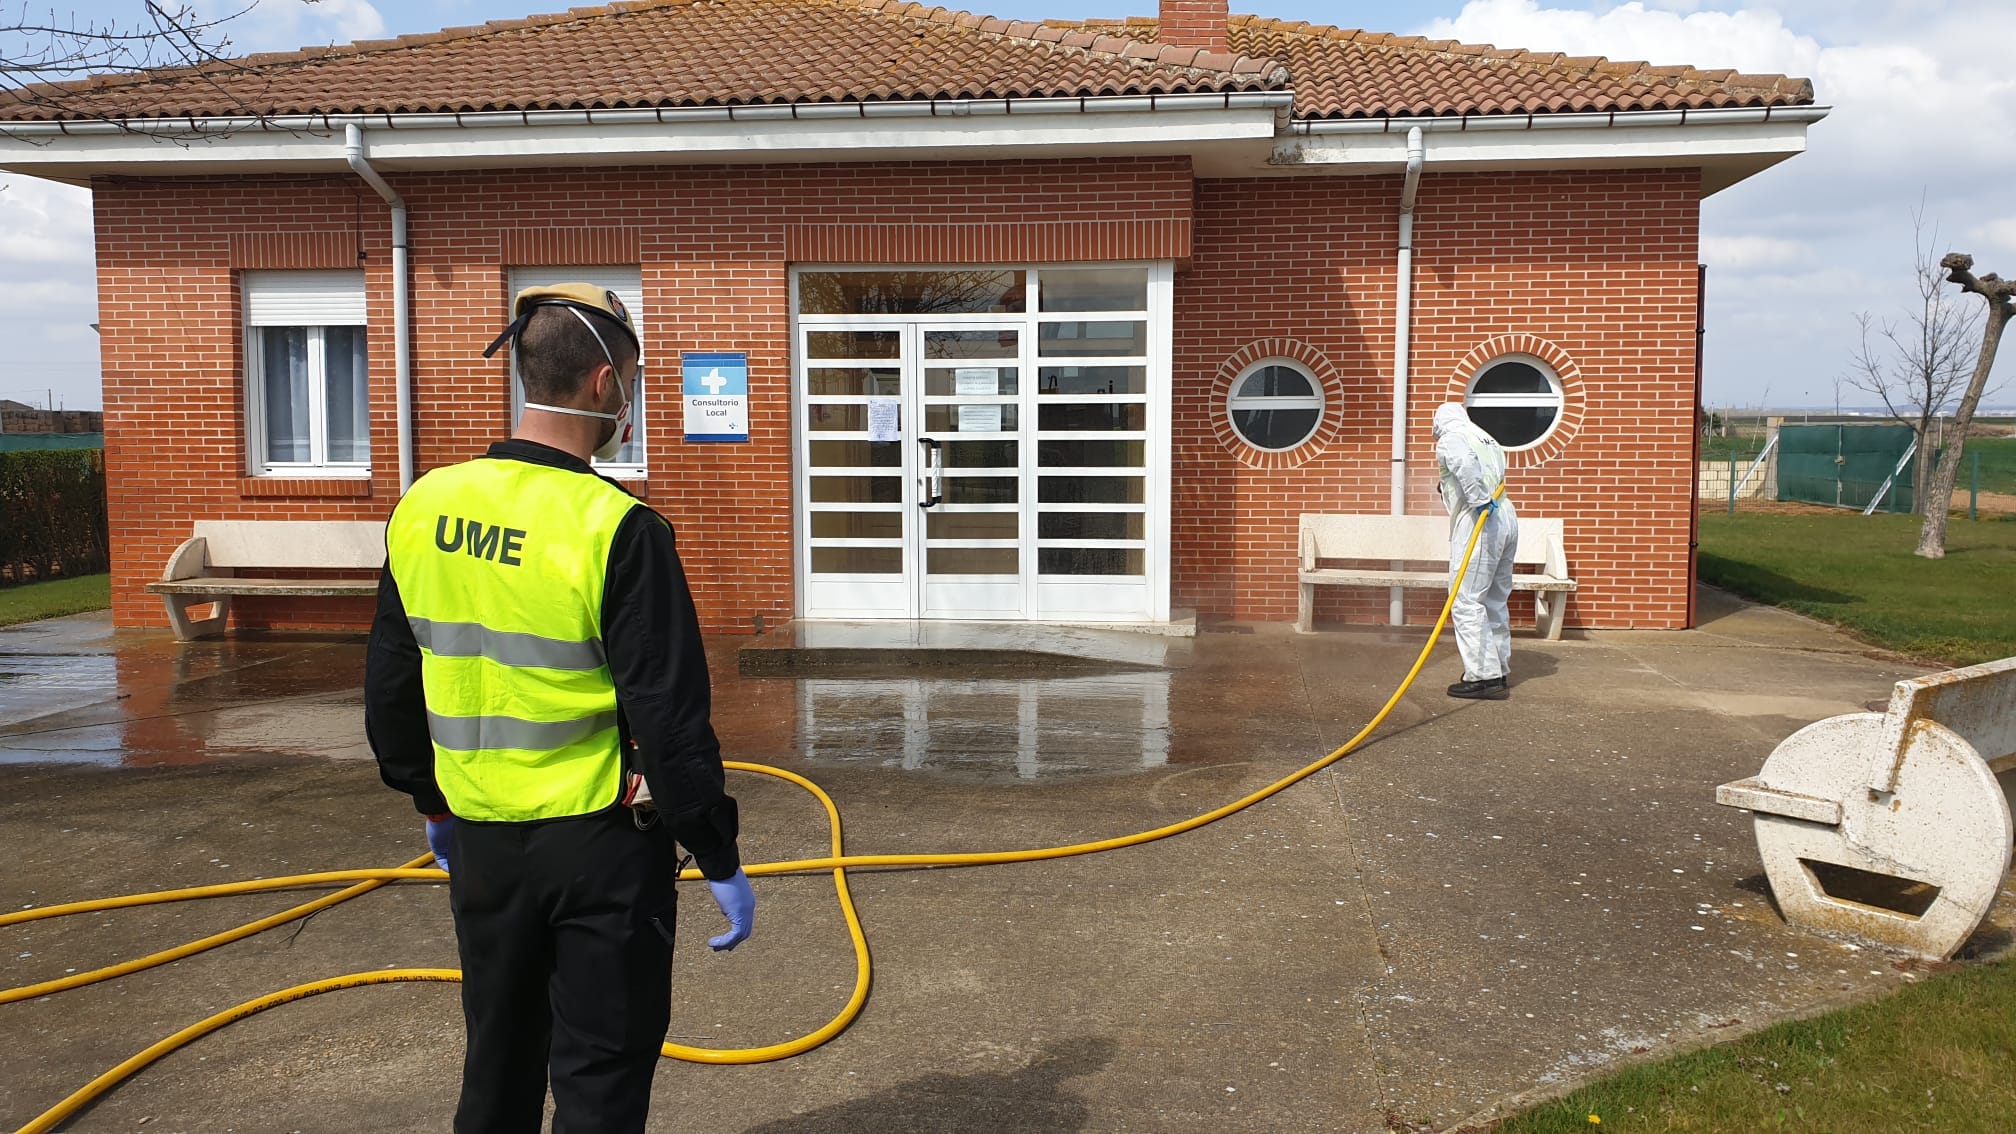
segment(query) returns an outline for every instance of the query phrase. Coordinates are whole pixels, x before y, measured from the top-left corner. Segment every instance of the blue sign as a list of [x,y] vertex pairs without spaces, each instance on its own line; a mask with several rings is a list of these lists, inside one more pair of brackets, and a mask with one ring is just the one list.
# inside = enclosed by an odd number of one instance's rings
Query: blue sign
[[747,354],[742,352],[724,353],[685,352],[681,354],[685,436],[688,442],[746,442],[748,438],[748,406]]

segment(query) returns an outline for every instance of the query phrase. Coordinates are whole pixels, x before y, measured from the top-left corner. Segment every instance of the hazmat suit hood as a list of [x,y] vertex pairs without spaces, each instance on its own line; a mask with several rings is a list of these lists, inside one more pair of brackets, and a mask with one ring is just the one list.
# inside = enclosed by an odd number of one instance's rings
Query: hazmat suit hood
[[1453,429],[1470,423],[1467,412],[1462,404],[1452,402],[1439,405],[1433,416],[1433,435],[1438,439]]

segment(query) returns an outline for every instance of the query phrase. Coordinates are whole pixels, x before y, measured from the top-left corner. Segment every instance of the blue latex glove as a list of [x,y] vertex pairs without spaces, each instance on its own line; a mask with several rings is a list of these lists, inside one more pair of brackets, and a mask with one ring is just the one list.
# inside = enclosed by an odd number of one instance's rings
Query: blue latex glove
[[1494,497],[1488,499],[1480,508],[1480,516],[1487,517],[1497,510],[1500,502],[1498,498]]
[[450,853],[456,820],[451,814],[438,819],[432,818],[426,819],[426,836],[429,847],[434,856],[437,867],[445,872],[450,871]]
[[709,946],[716,951],[731,950],[750,936],[756,900],[745,872],[739,868],[731,878],[721,881],[708,881],[709,888],[721,911],[730,923],[730,932],[709,938]]

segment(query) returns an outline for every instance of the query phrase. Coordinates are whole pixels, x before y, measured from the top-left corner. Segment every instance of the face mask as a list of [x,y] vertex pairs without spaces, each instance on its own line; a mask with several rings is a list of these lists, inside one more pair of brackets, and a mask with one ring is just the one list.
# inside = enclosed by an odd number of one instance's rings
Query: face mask
[[[620,371],[601,336],[589,319],[578,311],[567,308],[594,336],[612,370],[622,401],[616,413],[610,413],[536,403],[526,402],[524,408],[615,422],[614,426],[609,436],[592,453],[597,460],[611,461],[631,439],[635,428],[632,419],[632,400],[623,387],[620,377]],[[641,360],[638,372],[641,379]]]

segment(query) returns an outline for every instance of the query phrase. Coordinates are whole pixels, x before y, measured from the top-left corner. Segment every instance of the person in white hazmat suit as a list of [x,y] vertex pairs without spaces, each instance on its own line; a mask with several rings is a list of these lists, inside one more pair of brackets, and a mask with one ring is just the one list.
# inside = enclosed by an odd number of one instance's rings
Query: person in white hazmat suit
[[1451,516],[1451,579],[1460,569],[1481,509],[1489,514],[1450,612],[1464,669],[1463,679],[1447,688],[1449,696],[1468,699],[1504,699],[1509,697],[1508,675],[1511,647],[1509,604],[1518,534],[1516,512],[1508,496],[1493,497],[1503,483],[1507,462],[1503,449],[1487,432],[1472,422],[1461,403],[1447,403],[1437,408],[1433,420],[1441,496]]

